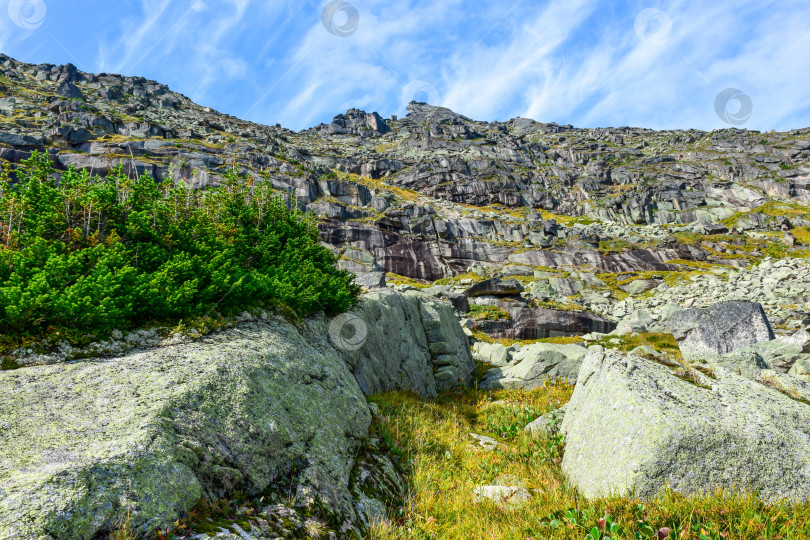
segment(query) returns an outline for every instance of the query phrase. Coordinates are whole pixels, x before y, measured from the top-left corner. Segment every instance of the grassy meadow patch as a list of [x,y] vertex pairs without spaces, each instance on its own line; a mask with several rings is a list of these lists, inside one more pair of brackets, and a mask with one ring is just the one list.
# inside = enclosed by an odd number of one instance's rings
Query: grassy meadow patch
[[[648,502],[630,497],[586,500],[569,484],[560,467],[563,449],[561,437],[556,432],[534,438],[522,428],[536,417],[569,401],[573,387],[553,382],[536,391],[452,391],[429,403],[404,393],[388,393],[371,398],[382,410],[373,428],[408,465],[405,473],[409,483],[409,496],[397,518],[374,526],[371,537],[379,540],[430,539],[477,539],[522,540],[548,538],[587,540],[660,538],[707,540],[761,539],[797,539],[810,537],[810,505],[764,504],[754,494],[742,495],[720,491],[690,498],[669,491]],[[479,486],[488,485],[504,474],[517,476],[531,493],[531,499],[520,508],[506,509],[491,502],[474,503],[473,491]],[[501,444],[490,451],[476,444],[470,433],[490,436]]]

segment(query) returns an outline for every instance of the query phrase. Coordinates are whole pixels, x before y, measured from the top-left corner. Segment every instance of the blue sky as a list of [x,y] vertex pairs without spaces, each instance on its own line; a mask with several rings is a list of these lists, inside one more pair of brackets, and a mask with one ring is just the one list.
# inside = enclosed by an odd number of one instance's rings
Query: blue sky
[[[248,120],[300,129],[328,121],[351,106],[386,115],[405,115],[405,104],[412,99],[427,100],[480,120],[504,120],[519,116],[583,127],[616,126],[717,129],[735,124],[754,130],[787,130],[810,125],[810,0],[667,0],[453,0],[429,1],[337,0],[333,2],[296,0],[0,0],[0,51],[25,62],[73,63],[85,71],[139,75],[162,82],[202,104]],[[738,89],[720,102],[716,99],[725,89]]]

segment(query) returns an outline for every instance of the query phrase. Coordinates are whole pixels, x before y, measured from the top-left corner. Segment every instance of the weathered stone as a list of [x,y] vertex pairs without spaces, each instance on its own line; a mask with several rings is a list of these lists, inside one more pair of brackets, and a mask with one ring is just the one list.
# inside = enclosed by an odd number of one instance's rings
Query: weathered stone
[[639,279],[626,284],[620,286],[621,290],[633,295],[637,295],[656,287],[662,282],[660,281]]
[[[362,335],[362,346],[349,339],[343,353],[363,391],[368,395],[394,389],[406,389],[428,397],[434,397],[437,391],[449,388],[469,380],[474,366],[467,339],[450,304],[421,297],[418,293],[402,295],[388,290],[366,294],[356,310],[339,319],[345,327],[358,327]],[[447,368],[439,386],[433,376],[433,366],[439,362]],[[338,329],[330,327],[330,334]]]
[[555,292],[561,296],[572,296],[578,293],[582,290],[583,286],[582,282],[567,278],[553,277],[549,278],[548,282]]
[[480,447],[486,450],[493,450],[499,448],[505,448],[505,446],[493,438],[487,436],[474,433],[470,433],[470,437],[475,440],[475,446]]
[[753,350],[746,348],[729,353],[712,359],[708,361],[709,365],[722,367],[738,375],[752,379],[756,379],[760,374],[762,370],[769,369],[769,365],[760,354]]
[[700,385],[678,378],[666,367],[650,361],[609,351],[592,350],[585,358],[573,396],[567,407],[561,430],[567,439],[562,468],[584,496],[627,495],[632,491],[642,498],[652,497],[668,487],[685,494],[704,492],[720,487],[730,490],[756,490],[764,500],[806,501],[810,494],[810,406],[761,384],[718,368],[715,379],[695,373]]
[[494,480],[492,485],[482,486],[475,489],[473,498],[475,503],[480,504],[486,500],[490,500],[498,506],[507,510],[516,509],[521,507],[531,500],[531,495],[522,480],[514,475],[506,474],[500,476]]
[[526,425],[524,429],[528,432],[535,436],[551,434],[558,431],[565,415],[566,404],[558,409],[549,412],[539,417],[534,421]]
[[503,280],[494,278],[477,283],[465,291],[466,295],[471,298],[488,295],[499,296],[519,295],[523,290],[523,286],[519,281],[512,279]]
[[366,289],[373,289],[384,288],[386,285],[386,276],[384,272],[361,272],[356,274],[354,282],[362,287]]
[[566,311],[535,307],[516,302],[499,302],[495,304],[510,315],[510,319],[494,321],[476,321],[476,328],[496,339],[509,339],[532,340],[562,336],[582,335],[593,332],[608,333],[615,329],[616,325],[608,320],[594,313],[579,311]]
[[766,367],[781,373],[787,373],[796,362],[810,357],[807,336],[807,332],[800,332],[790,336],[781,336],[773,340],[759,343],[736,351],[728,356],[739,353],[752,355],[756,355]]
[[477,361],[495,366],[505,366],[511,363],[512,359],[512,347],[508,348],[500,343],[495,343],[477,342],[473,347],[473,358]]
[[637,310],[628,316],[622,319],[615,330],[611,333],[615,335],[624,335],[636,332],[644,332],[648,331],[654,322],[650,313],[644,310]]
[[542,387],[547,380],[563,379],[572,384],[576,382],[582,361],[587,352],[586,348],[576,345],[562,345],[542,343],[537,343],[525,346],[512,354],[511,362],[506,366],[494,368],[488,371],[484,378],[478,385],[482,388],[530,389]]
[[518,265],[508,265],[503,267],[500,273],[501,277],[520,276],[526,277],[534,275],[534,271],[531,267]]
[[691,309],[675,313],[665,323],[678,341],[684,358],[691,361],[711,358],[762,342],[774,339],[774,334],[761,305],[742,301],[730,301],[719,303],[705,309]]
[[450,291],[440,293],[440,297],[445,298],[451,303],[456,312],[463,315],[469,312],[470,308],[468,298],[465,294]]
[[42,141],[31,136],[21,135],[0,131],[0,144],[6,144],[12,146],[26,147],[27,146],[36,146],[40,145]]

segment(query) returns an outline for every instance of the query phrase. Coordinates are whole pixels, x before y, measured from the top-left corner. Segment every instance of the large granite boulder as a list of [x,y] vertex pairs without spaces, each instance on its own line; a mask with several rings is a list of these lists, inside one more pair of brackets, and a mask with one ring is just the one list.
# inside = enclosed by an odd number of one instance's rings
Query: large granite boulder
[[[354,346],[350,337],[342,352],[363,392],[368,395],[389,390],[409,390],[427,397],[435,397],[438,390],[445,390],[470,381],[471,375],[475,368],[468,341],[450,303],[423,298],[420,294],[401,294],[390,291],[380,291],[365,295],[358,307],[352,314],[341,317],[344,326],[363,334],[363,339]],[[329,332],[333,334],[338,330],[334,321]]]
[[777,389],[717,367],[714,379],[693,371],[689,377],[680,377],[669,368],[651,361],[615,352],[593,349],[585,358],[572,399],[567,406],[561,429],[567,439],[562,469],[577,488],[588,498],[635,493],[643,498],[655,496],[668,486],[677,492],[688,494],[703,492],[719,487],[731,490],[756,490],[764,500],[806,501],[810,494],[810,407],[795,392],[808,393],[798,380],[791,390],[779,391],[780,375],[773,371],[765,382]]
[[305,337],[284,321],[247,324],[202,338],[198,342],[113,358],[28,368],[0,373],[0,388],[4,397],[0,405],[0,439],[4,454],[0,469],[0,538],[88,539],[114,526],[119,517],[129,511],[135,529],[142,535],[169,524],[203,497],[216,501],[235,489],[252,495],[264,492],[297,468],[293,494],[303,500],[316,496],[339,516],[354,514],[348,488],[353,453],[366,435],[371,418],[364,397],[339,353],[315,334]]
[[666,325],[678,342],[684,358],[691,361],[713,358],[762,342],[773,340],[775,336],[768,320],[760,304],[742,301],[728,301],[718,303],[704,309],[692,308],[675,313],[666,321]]
[[576,383],[578,374],[587,349],[578,345],[564,345],[545,343],[528,344],[511,354],[511,362],[507,365],[490,369],[478,386],[485,388],[524,389],[528,390],[542,387],[547,379],[562,379],[572,384]]
[[202,498],[215,501],[237,490],[249,496],[278,491],[328,521],[332,527],[362,534],[362,525],[371,519],[362,513],[383,506],[352,490],[356,454],[368,435],[371,416],[363,393],[385,389],[404,389],[428,396],[468,376],[473,367],[467,342],[449,304],[386,292],[366,296],[355,311],[329,321],[321,317],[296,326],[280,318],[245,322],[194,341],[115,356],[0,372],[0,448],[0,538],[90,539],[111,530],[127,512],[137,533],[145,535],[170,524]]

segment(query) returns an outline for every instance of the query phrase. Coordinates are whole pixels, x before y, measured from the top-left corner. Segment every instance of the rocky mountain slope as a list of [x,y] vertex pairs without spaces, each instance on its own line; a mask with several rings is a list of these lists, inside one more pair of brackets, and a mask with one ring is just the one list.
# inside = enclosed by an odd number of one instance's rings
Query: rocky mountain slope
[[[114,528],[123,508],[133,508],[131,525],[141,534],[166,526],[201,497],[213,500],[238,486],[252,496],[274,493],[252,518],[256,538],[362,535],[404,489],[392,463],[375,434],[364,396],[401,389],[429,398],[471,381],[476,360],[481,389],[537,389],[557,378],[576,385],[570,406],[558,413],[568,446],[560,468],[582,494],[594,497],[619,490],[653,496],[670,484],[687,494],[734,484],[728,462],[742,472],[735,477],[771,499],[807,500],[807,407],[810,397],[810,129],[764,133],[733,129],[714,132],[628,128],[581,129],[519,118],[504,122],[481,122],[425,103],[411,103],[403,119],[352,109],[330,123],[299,132],[247,122],[199,105],[158,83],[135,77],[82,73],[72,66],[30,65],[0,55],[0,158],[13,176],[16,165],[36,151],[51,155],[58,174],[72,166],[102,176],[115,167],[200,189],[219,184],[228,168],[270,186],[290,204],[317,216],[322,239],[370,292],[345,321],[361,321],[362,335],[344,343],[326,321],[245,320],[207,336],[164,337],[155,331],[135,331],[83,349],[18,349],[1,375],[0,434],[7,449],[0,471],[0,530],[7,537],[89,538]],[[554,424],[545,415],[528,426],[542,436]],[[794,445],[798,450],[774,464],[762,460]],[[615,444],[593,445],[604,432],[616,434]],[[225,537],[251,538],[232,522]],[[290,500],[280,500],[280,483],[286,485]],[[185,486],[168,494],[165,485]],[[627,441],[624,455],[613,450]]]
[[[368,288],[389,282],[421,287],[442,279],[437,295],[453,296],[487,277],[516,277],[523,290],[471,297],[470,303],[506,310],[512,322],[480,325],[480,329],[498,337],[534,338],[591,329],[598,330],[631,314],[634,299],[714,270],[717,282],[726,282],[730,270],[749,267],[768,258],[805,257],[810,239],[810,129],[765,133],[733,129],[709,133],[695,130],[658,131],[636,128],[579,129],[520,118],[504,122],[477,122],[441,107],[412,102],[407,117],[383,119],[378,114],[355,110],[336,116],[333,122],[300,132],[243,121],[199,105],[161,84],[141,78],[79,72],[74,66],[28,65],[0,56],[0,159],[15,164],[35,150],[46,150],[62,168],[73,166],[101,175],[120,163],[129,173],[184,180],[200,187],[219,183],[222,172],[231,166],[260,182],[267,182],[292,202],[321,217],[322,237]],[[799,285],[767,309],[775,325],[796,325],[806,316],[809,291]]]

